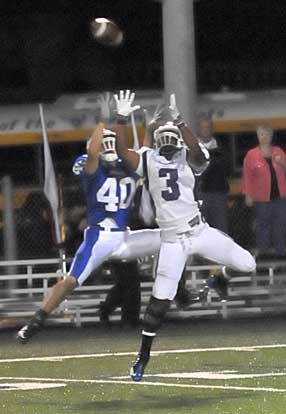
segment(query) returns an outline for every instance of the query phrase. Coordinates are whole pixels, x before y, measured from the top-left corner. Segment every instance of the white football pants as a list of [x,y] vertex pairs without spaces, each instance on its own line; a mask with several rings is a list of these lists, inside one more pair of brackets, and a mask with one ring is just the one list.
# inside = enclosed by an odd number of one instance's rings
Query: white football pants
[[160,248],[160,231],[157,229],[151,229],[134,231],[116,232],[101,230],[96,227],[90,227],[85,230],[83,241],[76,253],[70,269],[69,274],[75,277],[79,285],[82,285],[89,276],[95,270],[104,262],[108,260],[125,260],[130,261],[134,259],[157,254]]
[[162,242],[160,250],[156,278],[153,287],[152,295],[158,299],[166,299],[173,300],[176,294],[178,284],[188,257],[190,255],[196,254],[207,259],[229,267],[236,271],[247,272],[251,272],[255,270],[256,264],[254,259],[251,254],[236,243],[229,237],[220,231],[206,224],[202,227],[198,228],[198,231],[188,232],[177,236],[175,242]]
[[134,231],[130,230],[125,231],[124,236],[124,240],[120,247],[110,256],[110,259],[119,260],[126,260],[128,261],[147,256],[151,256],[156,254],[159,252],[161,243],[160,233],[160,229],[146,229]]

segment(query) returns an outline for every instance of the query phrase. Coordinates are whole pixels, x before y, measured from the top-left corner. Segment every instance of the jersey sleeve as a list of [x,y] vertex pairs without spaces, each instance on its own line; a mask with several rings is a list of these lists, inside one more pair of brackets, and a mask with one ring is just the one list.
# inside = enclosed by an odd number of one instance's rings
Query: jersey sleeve
[[87,174],[84,170],[80,176],[81,184],[84,191],[86,195],[90,194],[92,193],[94,188],[96,185],[96,183],[101,182],[104,176],[104,174],[101,168],[99,168],[93,173],[91,174]]
[[100,175],[100,169],[98,168],[95,172],[91,174],[87,174],[85,171],[85,166],[87,162],[88,155],[86,154],[82,154],[84,155],[79,156],[75,161],[72,168],[73,173],[79,177],[81,181],[82,187],[84,191],[86,194],[89,192],[93,185]]
[[79,156],[75,161],[72,168],[73,173],[78,176],[82,174],[87,161],[87,154],[82,154],[84,155]]
[[146,172],[144,173],[145,168],[144,167],[144,157],[147,161],[147,155],[150,150],[150,148],[149,147],[145,147],[143,146],[137,151],[136,151],[137,153],[140,157],[138,166],[136,171],[135,171],[140,177],[144,177],[146,173]]
[[205,158],[205,162],[200,166],[198,166],[192,163],[188,160],[188,151],[190,151],[186,149],[186,156],[188,164],[190,165],[193,170],[195,175],[198,176],[200,176],[207,168],[210,162],[210,156],[208,151],[205,146],[201,143],[200,142],[198,143],[203,153]]

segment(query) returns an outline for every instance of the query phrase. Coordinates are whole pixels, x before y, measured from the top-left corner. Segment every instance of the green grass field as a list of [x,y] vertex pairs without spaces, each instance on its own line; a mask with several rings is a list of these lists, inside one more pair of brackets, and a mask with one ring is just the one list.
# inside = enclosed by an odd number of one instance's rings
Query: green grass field
[[0,414],[59,414],[63,413],[86,414],[218,414],[286,414],[286,343],[284,318],[259,319],[228,321],[197,320],[185,322],[170,322],[165,324],[154,344],[154,351],[142,383],[132,383],[129,378],[129,369],[133,361],[140,342],[140,331],[123,330],[118,326],[105,330],[96,326],[83,328],[49,328],[25,346],[15,342],[13,331],[0,332],[1,347],[0,362]]

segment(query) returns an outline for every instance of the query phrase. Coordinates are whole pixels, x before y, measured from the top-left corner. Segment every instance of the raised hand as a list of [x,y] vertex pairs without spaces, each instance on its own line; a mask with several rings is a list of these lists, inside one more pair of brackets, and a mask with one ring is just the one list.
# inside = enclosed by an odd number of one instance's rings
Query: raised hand
[[144,115],[145,127],[148,127],[149,125],[156,124],[161,120],[163,119],[165,114],[166,108],[164,104],[165,103],[159,103],[156,108],[154,113],[152,117],[146,108],[145,110],[144,108]]
[[132,106],[135,97],[135,93],[130,93],[130,89],[125,91],[121,90],[119,94],[119,98],[117,94],[113,95],[116,103],[116,110],[118,115],[122,116],[127,117],[137,110],[140,109],[140,105],[138,105]]
[[180,112],[179,111],[177,107],[175,94],[171,94],[170,97],[170,103],[169,108],[171,116],[174,122],[181,118]]
[[106,92],[105,94],[100,94],[97,100],[98,107],[99,105],[101,109],[101,120],[105,122],[108,122],[110,119],[111,112],[111,108],[112,98],[110,92]]
[[144,115],[145,133],[143,141],[143,146],[146,146],[152,148],[153,146],[153,134],[155,130],[156,129],[161,125],[164,123],[164,117],[166,109],[165,105],[163,103],[159,103],[161,104],[158,104],[152,117],[151,116],[147,109],[144,109]]

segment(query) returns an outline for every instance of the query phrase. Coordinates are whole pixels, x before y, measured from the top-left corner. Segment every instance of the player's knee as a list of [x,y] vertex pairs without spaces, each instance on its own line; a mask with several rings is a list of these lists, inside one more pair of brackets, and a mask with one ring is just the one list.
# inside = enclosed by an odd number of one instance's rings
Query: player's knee
[[60,282],[64,288],[68,291],[73,291],[77,286],[77,280],[74,276],[70,275],[68,276],[60,281]]
[[151,296],[150,301],[146,309],[146,311],[144,317],[144,325],[143,323],[144,330],[151,332],[156,332],[159,328],[170,305],[170,301],[166,299],[167,300],[164,300],[158,299],[153,296]]
[[256,262],[253,256],[248,252],[245,253],[244,261],[243,259],[241,265],[242,269],[240,269],[244,272],[250,273],[254,271],[255,271],[256,267]]
[[166,276],[168,275],[157,274],[155,282],[153,288],[153,293],[152,291],[153,296],[162,300],[167,300],[172,301],[176,295],[177,290],[178,286],[179,280]]
[[252,273],[256,268],[256,263],[254,257],[246,250],[239,246],[235,246],[230,252],[231,259],[232,265],[228,265],[228,268],[232,268],[235,272]]

